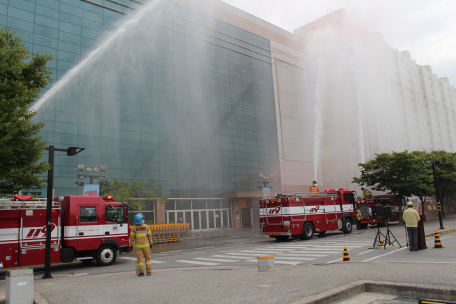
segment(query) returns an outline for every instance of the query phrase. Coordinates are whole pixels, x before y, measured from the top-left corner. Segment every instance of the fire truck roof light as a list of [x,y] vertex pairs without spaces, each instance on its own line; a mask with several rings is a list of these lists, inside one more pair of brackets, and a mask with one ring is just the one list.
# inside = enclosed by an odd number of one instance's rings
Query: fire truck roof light
[[338,190],[347,190],[347,188],[341,188]]
[[114,197],[112,196],[107,196],[103,197],[103,200],[114,200]]

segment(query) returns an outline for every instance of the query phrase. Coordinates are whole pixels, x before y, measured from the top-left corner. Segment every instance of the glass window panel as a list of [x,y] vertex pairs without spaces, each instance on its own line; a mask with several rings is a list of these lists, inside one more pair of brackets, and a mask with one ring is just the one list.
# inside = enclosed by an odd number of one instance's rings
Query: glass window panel
[[124,209],[123,207],[112,207],[112,205],[110,209],[110,207],[106,207],[106,221],[109,222],[116,222],[121,223],[125,222],[125,218]]
[[35,12],[36,14],[44,16],[55,19],[59,19],[59,11],[57,10],[52,9],[48,7],[42,6],[38,4],[36,4]]
[[168,212],[168,223],[175,223],[175,212]]
[[220,200],[208,200],[207,203],[207,208],[210,209],[220,209]]
[[63,2],[60,6],[60,10],[67,13],[81,17],[82,17],[82,9],[74,6],[75,5],[71,5],[64,3]]
[[170,200],[166,202],[165,203],[165,210],[175,210],[175,202],[174,200]]
[[207,216],[206,211],[200,211],[201,217],[201,229],[207,229]]
[[176,203],[176,209],[179,210],[190,210],[191,208],[191,201],[183,200],[177,200]]
[[201,212],[198,211],[193,211],[193,225],[195,230],[199,230],[200,228],[200,217],[199,213]]
[[[14,29],[18,29],[23,31],[32,32],[33,32],[34,24],[34,23],[11,17],[9,17],[7,23],[7,25],[13,27]],[[16,35],[18,34],[17,32]]]
[[222,210],[222,225],[224,226],[228,226],[230,225],[228,219],[228,214],[229,210]]
[[208,211],[209,227],[209,229],[211,229],[215,228],[214,217],[214,211]]
[[20,9],[10,6],[9,5],[8,12],[8,16],[23,20],[31,22],[35,21],[34,20],[34,13]]
[[80,207],[80,221],[81,223],[86,222],[97,222],[97,216],[96,207]]
[[192,200],[192,209],[207,209],[206,202],[206,200]]
[[[62,33],[62,31],[65,33],[70,33],[81,36],[81,27],[79,24],[75,25],[65,22],[60,22],[60,25],[59,29]],[[78,41],[79,43],[81,42],[79,41]],[[72,42],[71,40],[70,42]]]
[[35,15],[35,23],[38,24],[58,29],[59,24],[59,20],[58,20],[51,18],[46,17],[41,15]]
[[221,214],[220,210],[214,212],[215,216],[215,228],[221,228],[222,224],[222,221]]

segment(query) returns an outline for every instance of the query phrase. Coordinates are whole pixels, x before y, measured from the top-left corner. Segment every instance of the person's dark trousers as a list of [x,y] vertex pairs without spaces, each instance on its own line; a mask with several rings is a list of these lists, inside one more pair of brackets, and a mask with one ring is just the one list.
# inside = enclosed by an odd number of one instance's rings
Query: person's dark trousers
[[412,251],[417,251],[418,249],[418,227],[407,227],[408,238],[409,244],[409,250]]
[[357,220],[357,230],[360,230],[361,228],[361,221],[359,220]]

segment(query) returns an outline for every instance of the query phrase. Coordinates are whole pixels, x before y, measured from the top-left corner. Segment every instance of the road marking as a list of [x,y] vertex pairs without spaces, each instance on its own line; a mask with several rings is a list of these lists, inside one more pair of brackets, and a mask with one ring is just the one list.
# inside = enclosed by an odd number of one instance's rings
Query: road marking
[[364,261],[361,262],[367,262],[372,260],[375,259],[391,254],[404,249],[407,249],[407,247],[403,247],[398,249],[397,249],[388,253],[385,253],[385,254],[374,257],[371,258]]
[[207,247],[202,247],[194,248],[194,250],[205,249],[209,248],[213,248],[215,246],[211,246]]
[[197,260],[204,260],[218,262],[239,262],[239,260],[228,259],[224,259],[208,258],[194,258]]
[[[125,259],[132,260],[136,261],[137,259],[138,258],[128,257],[118,257],[121,259]],[[151,260],[152,262],[158,264],[162,263],[166,263],[167,262],[155,260]]]
[[372,251],[374,250],[368,250],[357,254],[357,255],[361,255]]
[[198,261],[184,260],[176,260],[175,262],[183,263],[194,264],[200,265],[213,266],[220,265],[220,263],[203,262]]
[[[295,265],[301,265],[302,263],[303,262],[295,261],[279,261],[275,260],[274,263],[277,264]],[[247,262],[257,262],[257,260],[247,260]]]
[[211,257],[229,258],[240,259],[248,259],[246,260],[253,258],[251,257],[236,256],[222,255],[212,255]]
[[182,250],[176,250],[174,251],[167,251],[163,253],[171,253],[182,252]]
[[241,253],[235,252],[231,252],[226,254],[234,255],[249,256],[260,256],[259,254],[249,253]]
[[319,254],[305,254],[307,253],[302,254],[296,253],[297,254],[293,253],[294,254],[289,253],[291,254],[282,254],[279,256],[290,256],[307,257],[326,257],[329,255]]
[[342,259],[344,258],[340,258],[329,262],[326,263],[329,264],[336,262],[344,260]]
[[342,251],[336,251],[338,252],[332,251],[312,251],[298,250],[300,251],[295,251],[292,253],[308,253],[315,254],[313,253],[320,254],[337,254],[341,252]]
[[274,260],[283,260],[281,259],[290,260],[314,260],[317,258],[305,257],[289,257],[278,256],[274,257]]
[[238,252],[254,253],[264,254],[271,253],[278,254],[283,253],[283,251],[267,250],[242,250]]

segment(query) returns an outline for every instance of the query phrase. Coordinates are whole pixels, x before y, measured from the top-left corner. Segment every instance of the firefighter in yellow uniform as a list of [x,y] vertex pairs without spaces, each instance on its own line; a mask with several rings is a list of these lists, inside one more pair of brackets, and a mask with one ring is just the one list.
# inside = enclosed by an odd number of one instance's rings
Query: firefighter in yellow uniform
[[148,276],[152,274],[151,254],[150,250],[153,244],[151,231],[148,225],[143,223],[143,217],[141,214],[137,214],[134,219],[135,225],[131,228],[130,239],[130,248],[132,249],[134,242],[135,244],[135,254],[137,258],[138,268],[139,273],[138,276],[144,276],[144,262],[146,265],[146,270]]
[[372,197],[372,192],[366,188],[362,188],[363,194],[363,199],[369,198]]
[[316,181],[313,181],[312,185],[309,187],[309,191],[312,193],[317,193],[319,192],[319,188]]

